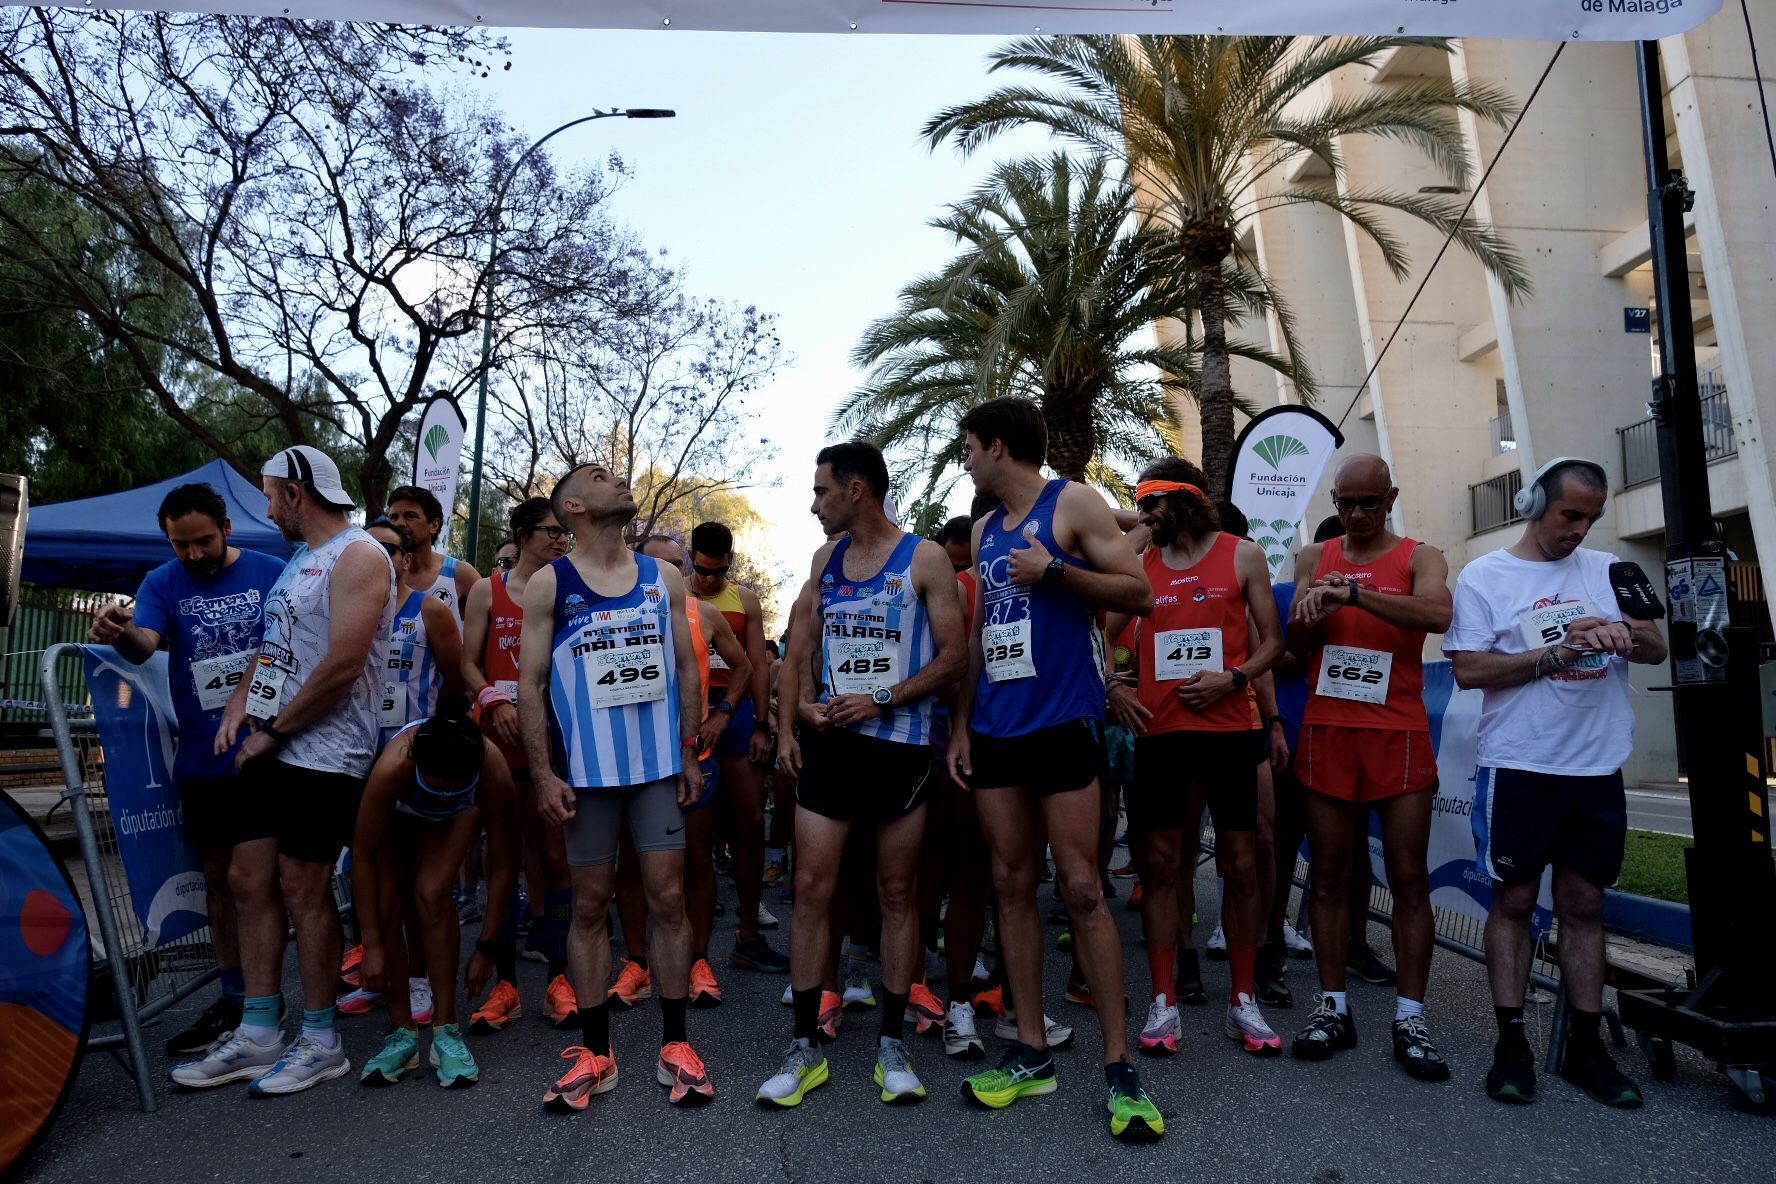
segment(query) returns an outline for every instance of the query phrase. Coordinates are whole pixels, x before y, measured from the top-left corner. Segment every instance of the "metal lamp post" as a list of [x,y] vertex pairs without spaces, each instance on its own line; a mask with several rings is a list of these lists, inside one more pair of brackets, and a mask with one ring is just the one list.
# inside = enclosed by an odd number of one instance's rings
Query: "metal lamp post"
[[495,196],[489,254],[486,272],[483,339],[481,348],[473,464],[470,489],[469,518],[465,551],[467,560],[472,563],[477,555],[479,531],[486,413],[488,397],[489,376],[499,227],[505,197],[510,185],[527,159],[551,139],[562,132],[585,123],[608,118],[651,119],[673,118],[677,112],[669,109],[632,108],[612,108],[572,120],[553,129],[534,141],[513,163],[501,182]]

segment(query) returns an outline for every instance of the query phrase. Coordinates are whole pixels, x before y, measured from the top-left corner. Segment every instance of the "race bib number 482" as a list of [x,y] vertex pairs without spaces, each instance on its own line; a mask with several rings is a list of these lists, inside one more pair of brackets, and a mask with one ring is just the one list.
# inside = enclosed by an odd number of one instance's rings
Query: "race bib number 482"
[[981,642],[986,673],[992,683],[1035,677],[1031,622],[1026,619],[997,625],[982,625]]
[[1377,705],[1386,704],[1393,654],[1374,650],[1327,645],[1324,650],[1315,693],[1321,696]]
[[252,651],[243,651],[190,663],[190,673],[199,706],[206,711],[220,710],[225,707],[229,699],[245,676]]

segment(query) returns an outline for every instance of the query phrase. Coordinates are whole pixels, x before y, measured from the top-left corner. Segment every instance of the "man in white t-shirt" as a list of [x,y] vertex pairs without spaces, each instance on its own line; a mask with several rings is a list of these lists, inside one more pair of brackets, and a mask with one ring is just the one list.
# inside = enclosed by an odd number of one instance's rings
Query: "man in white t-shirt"
[[1542,468],[1516,499],[1526,527],[1518,543],[1471,562],[1460,575],[1444,645],[1460,687],[1483,689],[1473,823],[1479,865],[1493,880],[1493,901],[1485,932],[1487,965],[1500,1035],[1486,1085],[1489,1096],[1512,1103],[1534,1100],[1534,1060],[1523,1028],[1523,1001],[1531,949],[1530,923],[1544,869],[1552,863],[1562,974],[1572,1010],[1572,1027],[1559,1071],[1604,1104],[1629,1108],[1642,1102],[1637,1086],[1617,1069],[1600,1036],[1604,955],[1601,915],[1605,888],[1619,876],[1627,831],[1622,766],[1633,747],[1627,663],[1662,664],[1668,651],[1655,623],[1623,616],[1609,574],[1617,556],[1580,546],[1608,500],[1607,475],[1595,462],[1562,456]]

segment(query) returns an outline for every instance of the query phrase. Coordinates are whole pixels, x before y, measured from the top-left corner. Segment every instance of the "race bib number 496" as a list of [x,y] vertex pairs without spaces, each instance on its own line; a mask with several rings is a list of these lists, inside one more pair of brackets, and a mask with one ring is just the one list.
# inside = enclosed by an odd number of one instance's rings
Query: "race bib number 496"
[[992,683],[1035,677],[1036,671],[1033,660],[1033,644],[1031,624],[1028,619],[996,625],[982,625],[981,642],[986,673]]
[[644,644],[592,651],[589,656],[590,700],[594,708],[612,708],[655,701],[666,697],[666,685],[663,643],[654,642]]
[[1324,650],[1315,693],[1321,696],[1377,705],[1386,703],[1393,657],[1391,653],[1359,648],[1327,645]]

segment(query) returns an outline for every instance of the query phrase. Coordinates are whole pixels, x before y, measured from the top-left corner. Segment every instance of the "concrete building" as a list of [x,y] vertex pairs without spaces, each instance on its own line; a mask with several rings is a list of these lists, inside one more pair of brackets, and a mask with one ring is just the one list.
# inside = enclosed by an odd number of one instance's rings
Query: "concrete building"
[[[1348,451],[1377,451],[1389,459],[1401,491],[1395,529],[1441,547],[1454,570],[1518,536],[1510,497],[1543,461],[1567,453],[1598,459],[1611,474],[1612,496],[1593,543],[1638,561],[1662,584],[1663,520],[1654,429],[1647,410],[1656,338],[1634,45],[1569,43],[1475,204],[1529,262],[1534,296],[1509,304],[1471,257],[1451,247],[1344,424]],[[1776,458],[1767,442],[1776,422],[1776,182],[1744,20],[1736,4],[1701,26],[1662,43],[1673,166],[1683,168],[1697,197],[1688,239],[1699,370],[1703,373],[1713,506],[1733,553],[1739,619],[1773,636],[1758,556],[1776,554]],[[1331,212],[1296,206],[1254,217],[1243,228],[1245,240],[1295,306],[1321,388],[1319,408],[1337,421],[1396,325],[1442,241],[1432,230],[1400,218],[1389,222],[1410,244],[1415,274],[1398,283],[1371,244]],[[1396,86],[1439,73],[1488,81],[1526,100],[1555,48],[1546,42],[1466,41],[1453,56],[1426,50],[1397,51],[1376,69],[1352,69],[1327,83],[1315,103],[1364,88]],[[1629,783],[1673,783],[1679,773],[1664,669],[1635,668],[1637,751]],[[1446,183],[1424,156],[1408,145],[1360,137],[1344,144],[1346,189],[1417,190]],[[1272,372],[1235,361],[1236,388],[1255,401],[1294,401],[1294,392]],[[1467,121],[1469,148],[1482,167],[1498,154],[1504,131]],[[1751,0],[1753,28],[1768,37],[1765,60],[1776,63],[1776,0]],[[1278,183],[1333,183],[1322,161],[1309,157]],[[1321,492],[1306,529],[1331,508]]]

